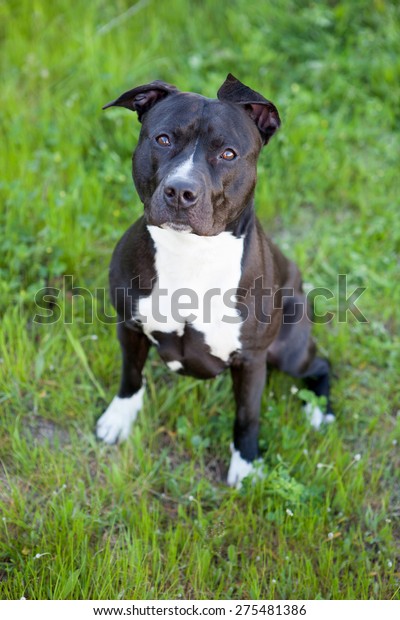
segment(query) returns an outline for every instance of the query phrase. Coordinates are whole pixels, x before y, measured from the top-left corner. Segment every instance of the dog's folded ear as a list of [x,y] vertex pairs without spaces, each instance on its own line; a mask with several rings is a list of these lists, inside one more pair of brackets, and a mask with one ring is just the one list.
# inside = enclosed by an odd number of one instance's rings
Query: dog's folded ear
[[217,96],[220,101],[225,101],[234,103],[243,106],[246,111],[259,129],[264,144],[267,144],[269,140],[279,127],[281,123],[278,111],[274,104],[255,91],[245,85],[235,78],[232,74],[228,74],[227,78],[218,91]]
[[141,121],[143,114],[151,108],[158,102],[168,96],[179,92],[175,86],[157,80],[149,84],[140,86],[125,92],[116,99],[105,105],[102,109],[106,109],[110,107],[117,106],[123,107],[137,112],[139,121]]

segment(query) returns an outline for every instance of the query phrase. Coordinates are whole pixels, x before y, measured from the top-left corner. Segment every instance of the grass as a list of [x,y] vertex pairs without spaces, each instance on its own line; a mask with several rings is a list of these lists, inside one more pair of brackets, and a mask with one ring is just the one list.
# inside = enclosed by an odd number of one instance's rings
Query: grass
[[[134,10],[127,1],[2,2],[1,7],[1,223],[2,229],[0,303],[3,315],[0,339],[0,399],[2,408],[0,442],[0,596],[5,599],[243,598],[399,599],[400,496],[399,285],[398,155],[399,151],[400,15],[398,2],[352,0],[312,2],[289,0],[273,3],[238,0],[229,3],[141,0]],[[318,434],[308,427],[288,376],[272,374],[263,402],[261,441],[267,475],[264,482],[235,491],[224,486],[233,413],[229,376],[204,383],[167,374],[154,354],[146,368],[148,386],[145,405],[128,443],[115,449],[96,443],[93,433],[95,421],[118,387],[119,353],[113,325],[100,320],[85,321],[83,301],[72,297],[71,279],[57,301],[61,320],[54,325],[34,323],[36,292],[44,286],[63,287],[63,275],[73,275],[73,285],[91,290],[107,286],[107,266],[116,241],[142,210],[130,180],[130,155],[140,129],[135,117],[124,110],[101,113],[101,106],[127,88],[158,78],[212,97],[229,71],[276,102],[284,125],[260,158],[257,213],[284,251],[299,262],[307,282],[334,290],[336,299],[317,304],[321,311],[334,310],[334,320],[315,329],[320,349],[332,359],[335,376],[333,395],[338,422]],[[369,323],[337,320],[337,274],[347,274],[349,292],[360,285],[367,289],[357,303]]]

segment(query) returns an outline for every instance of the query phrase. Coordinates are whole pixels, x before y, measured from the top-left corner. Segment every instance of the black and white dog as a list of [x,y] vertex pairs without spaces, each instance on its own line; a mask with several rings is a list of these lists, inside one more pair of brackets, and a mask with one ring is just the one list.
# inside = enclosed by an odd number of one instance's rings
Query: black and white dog
[[316,356],[316,348],[310,336],[311,324],[298,268],[266,237],[254,213],[254,197],[257,161],[260,151],[280,126],[279,114],[274,104],[229,74],[218,92],[217,99],[209,99],[197,94],[178,91],[174,86],[158,81],[129,90],[104,107],[121,106],[137,112],[142,125],[139,141],[133,156],[133,179],[144,208],[144,215],[127,230],[114,251],[110,269],[111,295],[119,317],[118,334],[122,350],[122,377],[119,392],[97,423],[97,436],[109,444],[126,439],[142,404],[144,389],[142,372],[151,345],[155,345],[161,358],[172,371],[204,379],[214,377],[229,367],[231,371],[236,408],[232,453],[228,476],[228,485],[240,486],[242,479],[252,472],[258,449],[260,402],[267,375],[267,363],[298,378],[303,378],[314,392],[328,399],[328,415],[315,406],[311,412],[315,424],[332,419],[329,397],[329,363]]

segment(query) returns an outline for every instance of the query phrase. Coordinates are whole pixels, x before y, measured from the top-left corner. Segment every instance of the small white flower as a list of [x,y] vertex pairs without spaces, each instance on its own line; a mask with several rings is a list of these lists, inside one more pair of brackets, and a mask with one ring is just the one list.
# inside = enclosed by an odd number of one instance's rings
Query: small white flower
[[388,560],[387,563],[388,568],[392,568],[393,564],[394,563],[390,560]]
[[294,386],[291,386],[290,390],[291,394],[295,395],[299,391],[297,387],[293,385]]
[[291,517],[293,517],[294,513],[288,508],[286,510],[287,515]]
[[359,461],[361,460],[361,454],[357,453],[359,454],[354,455],[354,461],[358,462]]
[[386,517],[385,522],[389,524],[390,522],[391,524],[391,519],[389,518],[387,518]]
[[257,562],[261,560],[261,557],[260,556],[256,556],[256,560]]
[[324,464],[322,463],[318,463],[317,465],[317,469],[320,469],[324,467]]
[[329,532],[328,535],[328,539],[332,540],[334,537],[334,536],[333,532]]
[[189,499],[190,502],[193,502],[195,499],[191,494],[188,499]]
[[272,584],[276,584],[277,583],[276,579],[272,579],[271,582]]
[[303,449],[303,453],[306,457],[307,456],[309,452],[308,453],[308,449],[304,448],[306,449]]
[[50,555],[49,551],[44,553],[37,553],[34,557],[34,559],[39,559],[44,556],[46,555]]
[[392,445],[395,446],[399,443],[398,442],[395,438],[392,442]]

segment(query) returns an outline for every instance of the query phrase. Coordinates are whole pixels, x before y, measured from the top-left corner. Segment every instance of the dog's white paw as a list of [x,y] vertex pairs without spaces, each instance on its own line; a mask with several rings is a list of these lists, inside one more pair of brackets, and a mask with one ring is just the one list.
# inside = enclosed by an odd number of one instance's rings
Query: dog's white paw
[[144,385],[139,391],[129,398],[122,398],[115,396],[106,410],[97,422],[96,431],[97,438],[109,444],[120,442],[126,440],[129,435],[132,425],[136,419],[137,415],[141,408],[143,403]]
[[240,452],[234,448],[232,443],[230,447],[232,455],[227,478],[227,484],[232,487],[241,488],[243,479],[251,475],[257,475],[257,477],[262,477],[260,469],[255,468],[253,463],[245,460],[240,456]]
[[312,427],[317,430],[324,424],[329,424],[335,421],[335,416],[329,413],[325,415],[322,411],[318,406],[308,403],[304,406],[304,410],[309,421]]

